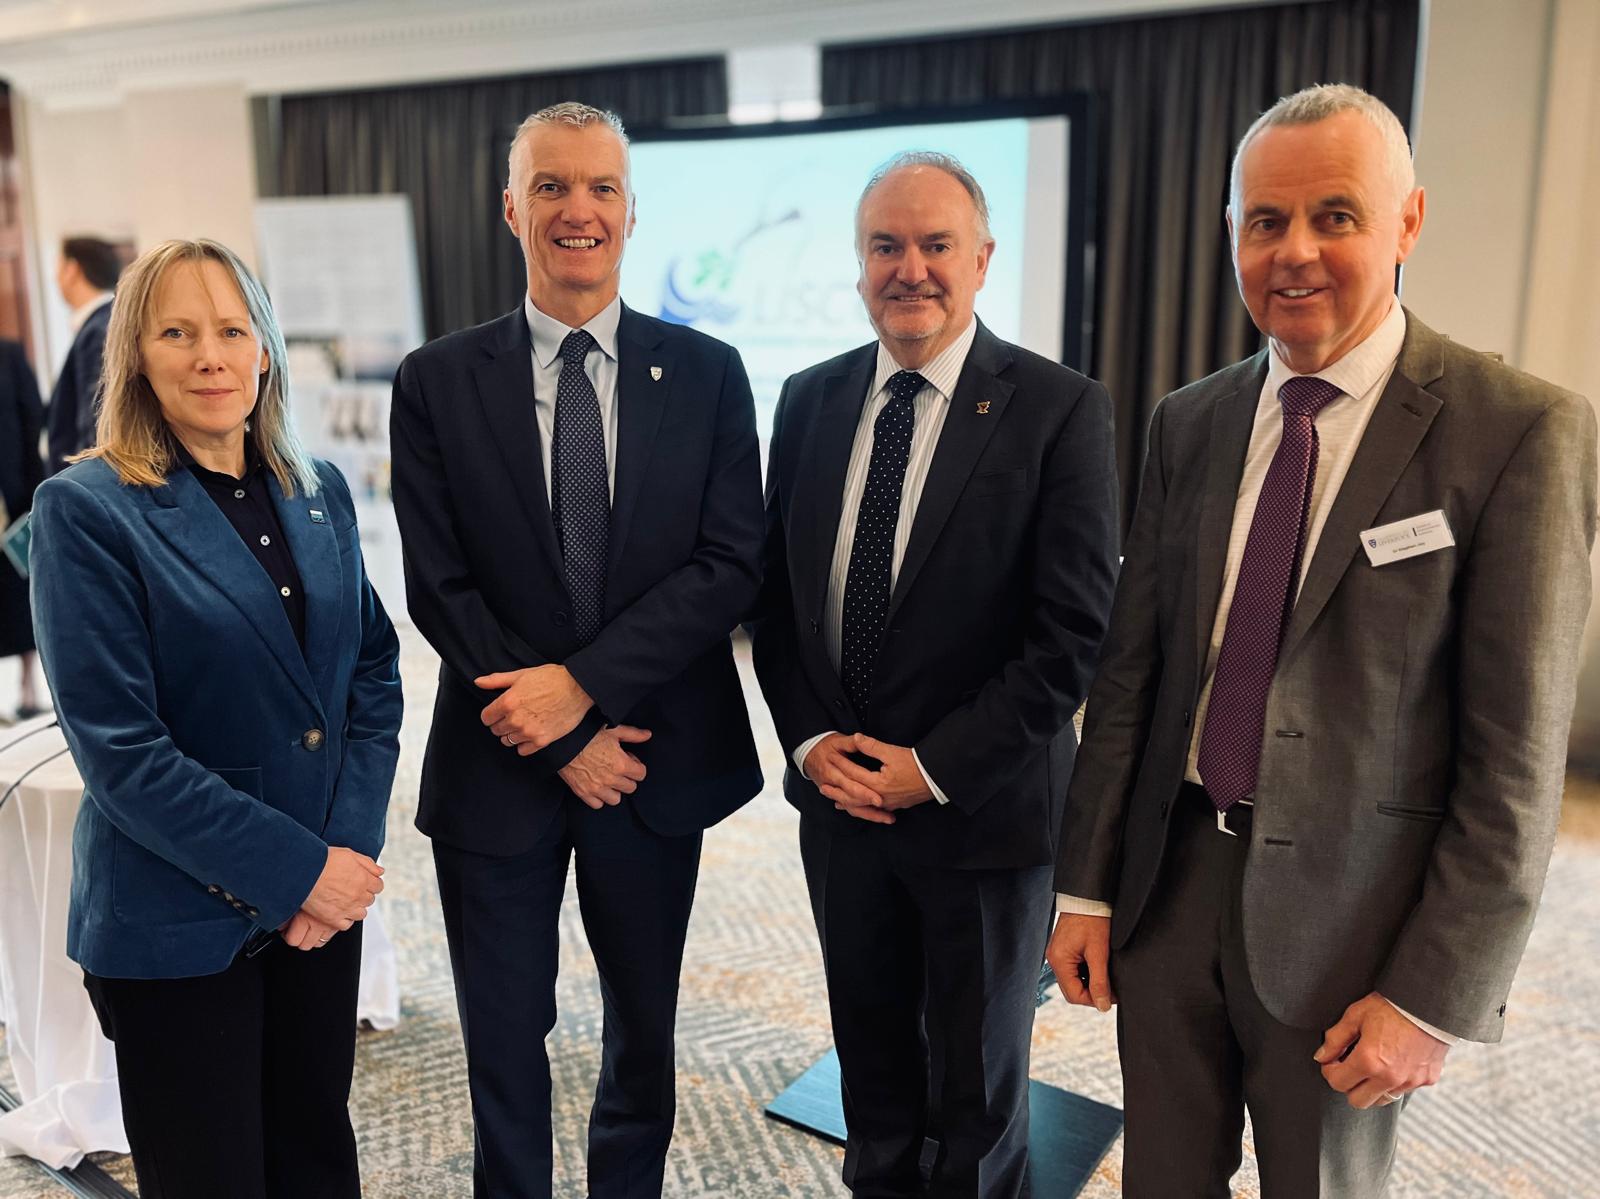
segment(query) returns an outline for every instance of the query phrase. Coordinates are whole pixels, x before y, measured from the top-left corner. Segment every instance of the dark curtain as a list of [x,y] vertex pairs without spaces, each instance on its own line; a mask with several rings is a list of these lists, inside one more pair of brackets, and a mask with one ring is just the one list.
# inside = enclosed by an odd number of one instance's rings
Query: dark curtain
[[719,114],[727,110],[726,64],[720,57],[521,77],[331,93],[281,96],[257,101],[255,112],[259,189],[264,197],[405,193],[410,198],[416,230],[425,326],[429,337],[482,322],[508,311],[527,288],[520,248],[501,220],[509,140],[524,116],[552,103],[573,99],[616,111],[629,126],[660,125],[674,118]]
[[[824,106],[873,105],[883,109],[934,107],[1088,93],[1093,103],[1097,158],[1095,213],[1089,236],[1095,248],[1091,373],[1107,385],[1117,409],[1117,444],[1125,523],[1131,519],[1150,413],[1163,394],[1255,352],[1260,340],[1236,291],[1223,219],[1232,149],[1252,121],[1277,98],[1314,83],[1345,82],[1359,85],[1385,101],[1409,128],[1420,19],[1418,0],[1327,0],[934,39],[825,47],[821,58]],[[998,253],[1022,253],[1002,240]]]

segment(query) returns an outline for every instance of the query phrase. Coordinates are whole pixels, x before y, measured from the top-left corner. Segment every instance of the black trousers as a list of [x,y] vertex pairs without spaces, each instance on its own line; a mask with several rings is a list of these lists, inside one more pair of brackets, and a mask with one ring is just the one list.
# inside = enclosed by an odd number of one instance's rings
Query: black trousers
[[[824,959],[848,1133],[843,1178],[857,1199],[1016,1199],[1027,1194],[1028,1064],[1038,979],[1053,901],[1050,867],[980,870],[938,869],[905,859],[891,828],[869,828],[854,836],[834,836],[823,822],[802,817],[800,835],[803,862]],[[926,1185],[918,1167],[928,1138],[939,1144]]]
[[1357,1111],[1328,1086],[1312,1058],[1326,1031],[1285,1026],[1269,1013],[1254,990],[1246,958],[1241,911],[1242,878],[1250,847],[1249,814],[1240,815],[1235,837],[1217,829],[1213,804],[1200,786],[1182,785],[1161,877],[1128,944],[1111,956],[1126,1110],[1123,1185],[1126,1199],[1228,1199],[1231,1178],[1241,1164],[1245,1110],[1249,1108],[1263,1199],[1379,1199],[1386,1194],[1403,1103]]
[[360,1199],[360,1185],[355,1140],[347,1109],[354,1059],[361,934],[359,923],[315,951],[294,950],[276,938],[252,958],[242,954],[220,974],[182,979],[117,979],[85,974],[85,983],[102,1028],[115,1045],[124,1122],[143,1199]]
[[625,797],[622,804],[596,811],[570,799],[532,850],[502,858],[475,854],[434,841],[434,854],[465,1046],[475,1134],[474,1199],[548,1199],[552,1195],[551,1072],[544,1040],[555,1025],[560,910],[570,861],[575,860],[580,913],[598,970],[603,1002],[602,1059],[588,1130],[588,1194],[594,1199],[654,1199],[660,1195],[675,1116],[674,1033],[680,967],[699,864],[702,836],[662,837],[642,824]]

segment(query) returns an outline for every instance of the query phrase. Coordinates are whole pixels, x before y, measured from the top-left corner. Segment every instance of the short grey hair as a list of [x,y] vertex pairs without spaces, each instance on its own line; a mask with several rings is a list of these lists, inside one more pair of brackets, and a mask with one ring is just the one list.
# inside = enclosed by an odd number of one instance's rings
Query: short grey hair
[[1412,153],[1405,130],[1392,110],[1380,100],[1359,87],[1347,84],[1318,84],[1281,98],[1253,122],[1239,142],[1234,154],[1230,176],[1229,204],[1235,220],[1240,216],[1241,194],[1241,162],[1244,152],[1255,137],[1269,127],[1313,124],[1346,112],[1359,112],[1376,130],[1384,142],[1387,172],[1399,206],[1416,187]]
[[614,112],[575,101],[564,101],[546,107],[529,115],[520,123],[511,141],[508,153],[508,189],[514,181],[519,150],[527,136],[537,128],[557,125],[579,128],[600,124],[610,129],[619,139],[626,155],[630,142],[621,118]]
[[858,229],[861,209],[869,195],[890,175],[902,169],[922,166],[939,170],[955,179],[972,199],[976,214],[976,229],[980,245],[991,241],[988,204],[983,190],[971,172],[954,156],[942,152],[927,150],[909,150],[897,154],[876,168],[860,194],[856,207],[856,221]]

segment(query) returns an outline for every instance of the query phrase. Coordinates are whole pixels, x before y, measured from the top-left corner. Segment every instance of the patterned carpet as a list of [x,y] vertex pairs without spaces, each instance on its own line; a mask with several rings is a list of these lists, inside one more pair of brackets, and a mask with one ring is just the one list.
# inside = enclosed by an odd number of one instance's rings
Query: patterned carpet
[[[770,786],[765,794],[708,835],[687,952],[679,1026],[679,1118],[665,1192],[676,1199],[779,1199],[840,1195],[840,1150],[763,1118],[762,1105],[818,1057],[830,1044],[821,968],[798,862],[795,815],[776,792],[781,758],[764,713],[756,708]],[[1505,1045],[1464,1045],[1451,1053],[1442,1087],[1417,1099],[1408,1110],[1393,1194],[1400,1199],[1600,1196],[1600,785],[1574,780],[1541,915],[1508,1010]],[[471,1146],[463,1062],[427,842],[410,826],[437,665],[425,643],[404,635],[408,708],[402,765],[390,818],[385,914],[401,956],[404,1019],[394,1032],[361,1034],[353,1100],[367,1196],[373,1199],[445,1199],[470,1195]],[[564,912],[560,1020],[549,1042],[558,1104],[555,1125],[558,1195],[583,1197],[585,1123],[598,1060],[599,997],[571,896]],[[1039,1011],[1034,1043],[1034,1077],[1106,1102],[1121,1104],[1113,1021],[1054,1001]],[[0,1199],[43,1199],[63,1193],[28,1162],[0,1161]],[[1120,1195],[1120,1146],[1083,1193],[1091,1199]],[[1241,1198],[1259,1193],[1249,1156],[1234,1187]],[[125,1161],[104,1163],[132,1186]]]

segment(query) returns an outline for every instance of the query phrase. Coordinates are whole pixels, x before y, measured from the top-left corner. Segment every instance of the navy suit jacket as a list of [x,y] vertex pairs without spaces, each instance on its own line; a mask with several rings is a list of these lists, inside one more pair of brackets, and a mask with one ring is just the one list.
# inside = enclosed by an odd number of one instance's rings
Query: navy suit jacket
[[76,334],[53,390],[47,416],[47,445],[48,473],[53,474],[65,469],[67,457],[95,444],[97,412],[96,399],[101,375],[104,348],[112,307],[112,303],[105,303],[90,314]]
[[350,492],[337,469],[319,462],[320,492],[286,497],[268,475],[277,511],[306,592],[306,641],[303,653],[270,579],[215,503],[187,469],[174,470],[163,487],[124,486],[104,460],[79,462],[41,485],[35,497],[31,566],[37,642],[61,724],[86,788],[76,827],[67,953],[91,973],[111,977],[189,977],[226,969],[254,928],[277,929],[303,904],[324,866],[329,845],[378,855],[398,751],[401,704],[396,634],[364,572]]
[[[505,856],[529,849],[571,792],[556,774],[606,721],[649,728],[654,738],[629,748],[645,762],[649,775],[626,801],[653,830],[667,836],[699,832],[758,793],[762,780],[729,637],[758,595],[762,524],[759,455],[750,387],[739,355],[722,341],[623,309],[618,330],[618,427],[603,629],[590,645],[580,646],[573,633],[563,563],[550,511],[534,404],[530,331],[521,305],[505,317],[434,341],[409,355],[396,376],[392,409],[393,490],[402,537],[410,615],[443,659],[433,723],[424,763],[417,827],[454,848]],[[552,663],[564,664],[597,704],[571,734],[526,759],[501,744],[479,719],[494,694],[473,686],[479,675]]]
[[[759,619],[753,623],[755,665],[788,762],[784,794],[804,815],[831,823],[835,833],[893,836],[919,861],[956,868],[1020,868],[1051,863],[1077,742],[1071,720],[1087,691],[1109,613],[1115,580],[1118,527],[1110,400],[1100,383],[1001,340],[979,324],[935,450],[891,598],[865,725],[854,711],[825,647],[824,611],[850,453],[877,357],[875,342],[790,377],[780,398],[768,459],[766,576]],[[874,826],[839,811],[792,764],[792,753],[807,739],[830,730],[867,733],[892,744],[913,746],[923,766],[952,802],[947,807],[930,801],[900,813],[894,826]]]

